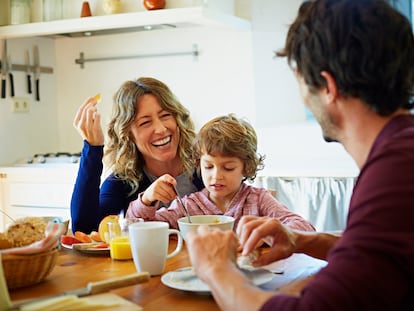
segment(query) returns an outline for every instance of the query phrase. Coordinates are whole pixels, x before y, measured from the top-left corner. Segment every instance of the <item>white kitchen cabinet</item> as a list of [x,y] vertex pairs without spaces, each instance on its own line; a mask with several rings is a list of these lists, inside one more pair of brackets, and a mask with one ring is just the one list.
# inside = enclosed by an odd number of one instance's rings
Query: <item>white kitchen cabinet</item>
[[[61,217],[64,219],[70,219],[70,202],[74,184],[78,168],[77,164],[67,165],[67,166],[47,168],[37,167],[30,168],[26,167],[8,167],[0,168],[0,197],[0,208],[13,218],[17,218],[29,216],[46,216]],[[4,215],[1,215],[0,224],[0,231],[4,230],[6,224],[11,221]]]
[[83,36],[89,36],[99,34],[110,34],[135,31],[141,31],[164,28],[168,29],[182,27],[217,27],[231,29],[246,30],[250,30],[251,26],[250,21],[231,15],[201,6],[195,7],[168,9],[149,11],[125,13],[101,16],[95,16],[84,18],[67,19],[44,22],[40,22],[15,25],[9,25],[0,27],[0,39],[8,39],[39,36],[70,36],[74,37]]

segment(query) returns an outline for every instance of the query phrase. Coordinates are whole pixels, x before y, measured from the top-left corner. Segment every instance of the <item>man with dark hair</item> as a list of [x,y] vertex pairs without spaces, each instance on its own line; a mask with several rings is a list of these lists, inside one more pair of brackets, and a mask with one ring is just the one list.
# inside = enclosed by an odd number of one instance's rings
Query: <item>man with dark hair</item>
[[[276,220],[264,217],[244,216],[238,225],[236,234],[200,227],[198,231],[187,236],[189,254],[197,275],[208,284],[220,308],[226,310],[414,310],[414,118],[412,114],[414,85],[414,40],[411,26],[407,19],[383,0],[317,0],[303,3],[294,22],[290,27],[284,49],[276,54],[286,57],[298,81],[300,92],[307,107],[311,110],[322,129],[324,140],[340,142],[358,165],[360,173],[351,198],[346,228],[340,237],[325,233],[307,233],[289,229]],[[248,255],[263,239],[272,241],[269,251],[261,255],[255,262],[258,267],[289,256],[294,253],[302,253],[327,260],[328,264],[306,284],[299,296],[293,296],[261,290],[251,284],[229,259],[236,251],[240,242],[243,255]]]

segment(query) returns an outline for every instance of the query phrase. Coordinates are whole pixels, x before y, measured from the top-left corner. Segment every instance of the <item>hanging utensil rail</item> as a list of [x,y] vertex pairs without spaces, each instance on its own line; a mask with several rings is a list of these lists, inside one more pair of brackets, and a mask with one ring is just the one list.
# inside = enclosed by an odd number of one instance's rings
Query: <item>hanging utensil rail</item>
[[[28,67],[27,65],[17,64],[12,64],[13,70],[14,71],[22,71],[26,72]],[[42,67],[41,65],[40,69],[40,73],[44,73],[51,74],[53,73],[53,68],[49,67]],[[35,73],[36,69],[36,66],[29,66],[30,68],[30,72],[31,72]],[[2,67],[1,61],[0,62],[0,71]]]
[[156,53],[142,54],[134,55],[116,56],[96,58],[85,58],[83,52],[80,53],[80,57],[77,59],[75,59],[75,63],[81,65],[79,66],[83,69],[86,62],[108,61],[109,60],[118,60],[138,58],[162,57],[174,56],[191,55],[192,55],[194,59],[195,60],[196,60],[199,54],[198,45],[194,43],[192,51],[184,51],[160,53]]

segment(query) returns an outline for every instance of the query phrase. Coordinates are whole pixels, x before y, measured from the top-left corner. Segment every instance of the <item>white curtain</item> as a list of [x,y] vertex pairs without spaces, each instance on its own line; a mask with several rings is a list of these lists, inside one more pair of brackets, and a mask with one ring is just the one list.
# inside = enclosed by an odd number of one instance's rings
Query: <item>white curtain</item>
[[277,199],[291,210],[299,214],[306,219],[311,222],[318,231],[342,231],[345,227],[349,203],[355,181],[355,177],[288,177],[274,177],[258,176],[255,181],[255,186],[277,191],[275,195]]

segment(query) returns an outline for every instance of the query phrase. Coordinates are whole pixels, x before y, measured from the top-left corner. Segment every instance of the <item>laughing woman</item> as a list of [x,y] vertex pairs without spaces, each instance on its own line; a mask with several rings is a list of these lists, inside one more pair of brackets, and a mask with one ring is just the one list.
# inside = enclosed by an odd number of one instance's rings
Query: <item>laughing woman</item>
[[[162,205],[167,205],[176,195],[171,184],[178,188],[179,193],[188,194],[203,188],[203,183],[197,176],[191,160],[192,149],[191,144],[195,135],[193,122],[187,110],[164,83],[153,78],[142,77],[136,80],[124,82],[114,96],[114,105],[107,133],[108,141],[104,151],[104,134],[100,123],[101,119],[97,106],[97,99],[89,97],[78,110],[73,123],[84,140],[79,169],[71,201],[72,231],[90,232],[97,229],[100,222],[105,216],[126,212],[130,202],[139,198],[146,204],[153,205],[158,202]],[[103,170],[103,161],[111,172],[101,185],[101,177]]]

